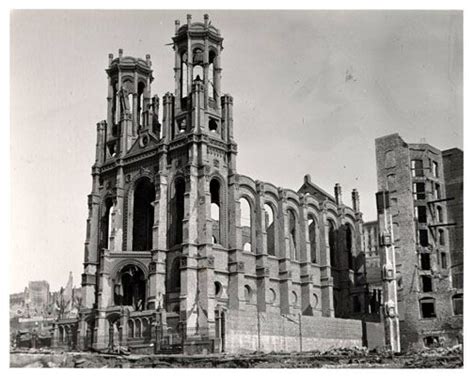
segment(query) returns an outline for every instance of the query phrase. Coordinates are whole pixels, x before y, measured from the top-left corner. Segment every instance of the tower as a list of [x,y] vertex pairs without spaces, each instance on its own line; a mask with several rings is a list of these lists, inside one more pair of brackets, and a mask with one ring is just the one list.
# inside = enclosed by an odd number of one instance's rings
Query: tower
[[[181,26],[177,20],[173,44],[175,55],[175,94],[166,93],[163,99],[163,125],[159,121],[159,100],[157,96],[151,97],[152,72],[150,55],[143,59],[124,56],[121,49],[117,58],[109,54],[108,79],[107,120],[97,124],[96,160],[92,168],[93,183],[89,203],[84,269],[82,280],[85,308],[81,312],[80,330],[84,348],[92,346],[98,349],[126,343],[128,338],[134,338],[139,329],[142,337],[146,329],[150,341],[156,333],[151,333],[151,322],[157,322],[166,333],[160,332],[160,337],[168,334],[180,337],[178,341],[205,342],[215,335],[214,311],[215,307],[212,247],[216,244],[228,248],[227,216],[223,208],[227,207],[227,186],[235,171],[235,156],[237,151],[232,132],[232,96],[221,94],[220,86],[222,39],[219,31],[209,23],[209,17],[205,14],[203,22],[193,22],[188,14],[187,23]],[[154,317],[144,321],[132,318],[142,314],[147,312]]]

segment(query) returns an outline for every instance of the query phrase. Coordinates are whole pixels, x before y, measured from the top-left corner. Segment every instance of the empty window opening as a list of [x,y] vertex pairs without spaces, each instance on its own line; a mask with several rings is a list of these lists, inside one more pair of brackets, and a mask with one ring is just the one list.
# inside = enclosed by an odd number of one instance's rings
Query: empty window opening
[[118,94],[117,96],[118,88],[117,90],[118,85],[117,81],[116,81],[112,83],[112,88],[113,92],[112,103],[111,116],[113,124],[117,124],[119,121],[117,114],[119,112],[117,111],[118,105]]
[[421,265],[421,269],[424,270],[431,270],[431,265],[430,254],[428,253],[421,253],[420,255]]
[[183,239],[183,230],[184,208],[185,184],[184,179],[177,179],[175,183],[175,187],[174,208],[175,206],[174,214],[172,218],[173,219],[172,228],[174,232],[174,245],[182,243]]
[[423,161],[418,159],[411,161],[412,176],[415,177],[420,177],[424,176],[423,165]]
[[148,251],[152,249],[152,238],[154,218],[154,212],[155,190],[154,184],[148,178],[142,178],[137,183],[134,193],[133,216],[133,251]]
[[146,280],[143,271],[135,265],[127,265],[118,273],[118,281],[115,286],[114,291],[114,301],[116,305],[132,306],[136,310],[142,311],[145,305],[146,291]]
[[288,212],[288,234],[289,238],[290,254],[290,259],[295,260],[297,260],[297,231],[296,227],[297,225],[296,216],[293,210],[289,209]]
[[252,247],[252,226],[251,207],[249,201],[244,197],[239,199],[240,205],[240,222],[242,234],[242,243],[244,251],[251,251]]
[[452,299],[453,311],[454,315],[463,315],[463,294],[455,294]]
[[251,301],[252,297],[252,290],[250,286],[249,285],[245,285],[244,288],[244,297],[245,301],[249,303]]
[[308,231],[309,235],[310,251],[311,262],[313,263],[317,263],[317,225],[316,220],[312,217],[310,217],[308,221]]
[[432,172],[434,177],[438,178],[439,176],[439,172],[438,163],[434,161],[432,163]]
[[431,292],[433,291],[432,284],[432,278],[429,276],[424,276],[421,276],[421,288],[422,292]]
[[436,317],[435,306],[435,299],[433,298],[423,298],[419,300],[420,306],[421,317],[424,318],[434,318]]
[[419,244],[424,247],[426,247],[429,245],[428,230],[424,229],[420,229],[419,232]]
[[105,209],[104,214],[102,217],[101,248],[109,249],[109,240],[112,234],[112,229],[113,223],[112,225],[113,205],[113,199],[109,198],[105,200]]
[[437,199],[441,199],[441,188],[439,184],[435,183],[434,186],[434,198]]
[[138,86],[137,101],[137,113],[136,117],[137,119],[137,123],[139,127],[144,124],[142,119],[143,115],[144,103],[144,95],[145,85],[143,82],[139,82]]
[[202,81],[203,79],[203,67],[200,65],[197,65],[193,66],[193,82],[196,81]]
[[439,223],[443,223],[443,208],[440,206],[438,206],[437,209],[437,219]]
[[218,122],[214,119],[211,118],[209,121],[209,131],[214,133],[218,132]]
[[441,252],[441,268],[443,269],[447,269],[447,254],[445,252]]
[[181,56],[181,98],[183,98],[187,97],[188,93],[188,88],[187,84],[188,80],[188,67],[187,69],[188,59],[187,52],[183,52]]
[[347,223],[345,227],[346,245],[346,249],[348,261],[348,267],[349,269],[353,269],[353,264],[352,245],[352,233],[351,226]]
[[217,97],[215,90],[215,56],[216,56],[214,51],[210,51],[209,54],[209,58],[208,63],[209,61],[208,70],[208,94],[209,98],[211,98],[216,99]]
[[276,256],[275,255],[275,233],[274,214],[272,206],[268,204],[264,204],[265,216],[265,227],[267,239],[267,251],[268,255]]
[[221,244],[221,233],[220,229],[221,225],[220,196],[220,182],[216,179],[212,179],[210,183],[211,214],[212,224],[212,235],[215,239],[217,244]]
[[416,217],[419,223],[427,223],[427,210],[426,206],[417,206],[416,205],[415,210]]
[[413,188],[414,196],[415,200],[423,200],[426,198],[425,191],[425,183],[415,183],[413,184]]
[[328,233],[328,238],[330,254],[330,263],[332,267],[336,267],[336,229],[334,224],[332,221],[328,221],[328,228],[329,226]]
[[444,246],[445,244],[445,233],[443,229],[439,229],[438,232],[438,237],[439,245],[440,245]]
[[222,284],[220,282],[216,281],[215,283],[214,281],[215,291],[215,295],[216,297],[220,297],[220,296],[222,292]]

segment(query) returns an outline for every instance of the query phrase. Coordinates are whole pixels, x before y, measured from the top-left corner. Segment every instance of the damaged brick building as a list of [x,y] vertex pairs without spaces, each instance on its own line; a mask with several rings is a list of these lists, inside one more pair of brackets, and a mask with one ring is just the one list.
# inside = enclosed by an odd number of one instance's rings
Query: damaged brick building
[[[362,251],[362,218],[357,191],[353,190],[351,207],[343,204],[340,185],[336,185],[334,197],[323,191],[307,176],[298,192],[237,174],[237,144],[234,138],[233,97],[221,91],[221,59],[223,37],[205,14],[203,22],[192,22],[190,15],[183,26],[177,20],[173,39],[175,86],[174,94],[165,93],[162,103],[162,121],[159,117],[159,97],[151,95],[152,72],[150,55],[143,59],[124,56],[120,49],[118,58],[109,54],[108,78],[107,119],[97,124],[96,158],[92,170],[92,191],[88,198],[89,211],[82,282],[83,306],[76,321],[56,322],[54,346],[63,346],[66,333],[73,333],[76,348],[101,350],[122,345],[138,352],[163,351],[203,352],[278,351],[322,349],[332,346],[362,345],[367,340],[361,319],[368,306],[364,255]],[[369,322],[372,333],[380,333],[382,325]],[[369,338],[383,339],[383,333]]]
[[[405,350],[412,346],[428,346],[440,343],[451,345],[463,342],[463,162],[463,152],[457,148],[441,151],[427,143],[407,144],[397,133],[376,139],[377,178],[379,191],[388,192],[391,221],[391,231],[395,253],[401,348]],[[377,234],[380,229],[374,227],[374,222],[368,222],[365,228],[367,236]],[[366,255],[370,252],[370,248],[366,246]],[[373,269],[370,263],[366,269]]]

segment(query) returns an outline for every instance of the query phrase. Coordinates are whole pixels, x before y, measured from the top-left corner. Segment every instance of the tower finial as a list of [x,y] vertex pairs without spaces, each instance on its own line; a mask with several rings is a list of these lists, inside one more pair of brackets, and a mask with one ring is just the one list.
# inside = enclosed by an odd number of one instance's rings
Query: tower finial
[[179,29],[180,25],[180,21],[179,20],[175,20],[175,33],[177,33]]
[[191,24],[192,16],[191,14],[187,14],[187,25],[190,26]]

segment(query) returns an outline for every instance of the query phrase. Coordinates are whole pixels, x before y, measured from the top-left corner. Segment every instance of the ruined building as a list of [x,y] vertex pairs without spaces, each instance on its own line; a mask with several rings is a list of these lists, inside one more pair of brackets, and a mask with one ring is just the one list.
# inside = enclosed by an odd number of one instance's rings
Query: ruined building
[[[343,205],[340,186],[336,186],[334,197],[321,190],[307,176],[299,192],[282,188],[237,173],[237,144],[234,138],[233,98],[221,90],[223,39],[218,29],[211,25],[206,14],[203,22],[192,22],[191,16],[183,26],[177,21],[173,39],[175,91],[164,95],[160,122],[158,96],[151,96],[151,84],[154,78],[149,54],[145,59],[109,55],[108,78],[107,119],[97,124],[96,160],[92,168],[92,191],[88,199],[89,208],[82,289],[82,308],[76,321],[57,321],[54,346],[64,346],[71,333],[75,343],[67,344],[80,349],[104,349],[125,346],[136,352],[156,351],[217,352],[304,350],[334,346],[362,345],[367,339],[361,321],[352,318],[362,316],[367,306],[364,261],[362,251],[362,218],[357,190],[353,192],[351,207]],[[375,332],[381,328],[374,323],[371,327]]]
[[440,343],[450,345],[462,342],[463,287],[463,152],[458,149],[441,151],[425,143],[407,144],[397,133],[376,139],[377,182],[379,191],[388,192],[392,239],[395,249],[397,290],[401,345],[402,350],[412,346],[430,345]]

